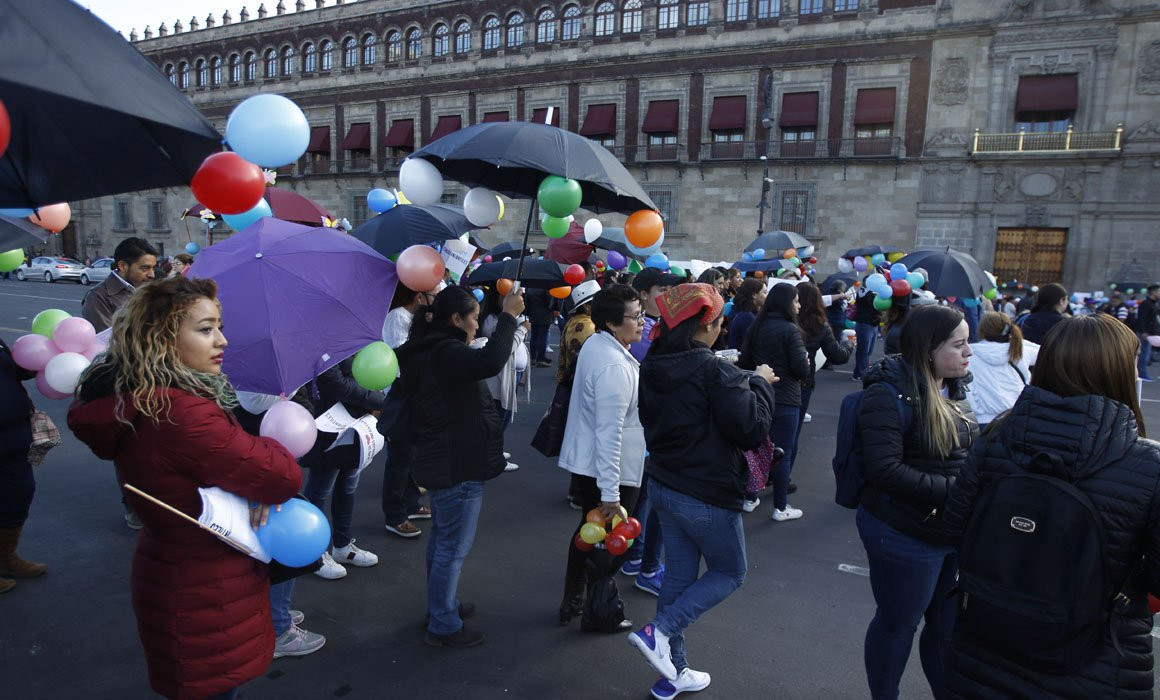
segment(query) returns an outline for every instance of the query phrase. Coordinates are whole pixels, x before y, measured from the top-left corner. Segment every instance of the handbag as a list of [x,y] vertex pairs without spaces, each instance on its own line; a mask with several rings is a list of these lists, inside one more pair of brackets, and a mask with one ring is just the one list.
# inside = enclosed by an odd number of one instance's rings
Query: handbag
[[560,454],[566,425],[572,388],[570,383],[557,383],[556,390],[546,412],[542,418],[530,445],[546,457],[555,457]]
[[62,444],[62,438],[59,430],[47,414],[38,410],[34,410],[31,415],[32,439],[28,455],[29,462],[34,465],[39,465],[43,463],[47,452],[53,448]]
[[748,469],[747,493],[754,494],[760,492],[765,486],[768,481],[769,475],[774,459],[774,447],[770,439],[766,437],[763,444],[752,450],[744,451]]

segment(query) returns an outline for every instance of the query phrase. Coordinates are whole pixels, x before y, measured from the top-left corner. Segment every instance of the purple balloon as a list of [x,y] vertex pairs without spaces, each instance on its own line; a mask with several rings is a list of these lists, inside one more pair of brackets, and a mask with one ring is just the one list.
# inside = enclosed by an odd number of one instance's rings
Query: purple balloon
[[59,322],[53,332],[53,341],[60,351],[82,353],[95,341],[96,333],[92,324],[82,317],[70,317]]
[[280,400],[265,413],[260,425],[260,435],[274,439],[284,446],[296,459],[306,454],[314,445],[317,435],[317,430],[314,419],[304,407],[288,400]]
[[45,378],[45,372],[42,370],[37,373],[35,381],[36,386],[44,396],[50,399],[62,399],[69,398],[71,394],[57,391],[50,386]]
[[860,256],[856,256],[853,261],[853,265],[854,269],[860,272],[864,271],[868,268],[868,264],[864,257]]
[[38,334],[29,334],[20,337],[13,344],[11,349],[14,361],[21,367],[30,371],[41,372],[50,360],[62,351],[55,345],[52,339]]
[[608,266],[615,270],[623,270],[627,265],[627,261],[624,255],[614,250],[609,250],[607,257]]

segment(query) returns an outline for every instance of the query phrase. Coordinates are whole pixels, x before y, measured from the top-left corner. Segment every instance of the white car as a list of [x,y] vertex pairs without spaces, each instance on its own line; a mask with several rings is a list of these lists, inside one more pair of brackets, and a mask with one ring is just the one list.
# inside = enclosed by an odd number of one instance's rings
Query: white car
[[36,257],[31,260],[31,264],[20,266],[15,272],[16,279],[22,281],[35,279],[51,283],[62,279],[75,281],[79,283],[84,269],[83,264],[73,259],[62,257]]
[[91,263],[93,264],[84,268],[80,277],[80,283],[86,286],[93,283],[100,283],[106,280],[112,271],[113,258],[101,258]]

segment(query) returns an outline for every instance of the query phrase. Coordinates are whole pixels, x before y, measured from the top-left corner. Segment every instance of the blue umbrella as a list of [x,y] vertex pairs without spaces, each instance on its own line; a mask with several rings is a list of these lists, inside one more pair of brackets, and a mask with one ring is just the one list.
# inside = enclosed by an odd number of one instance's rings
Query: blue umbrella
[[351,235],[386,257],[401,252],[412,245],[444,241],[458,238],[463,234],[477,228],[465,216],[462,207],[444,204],[435,204],[427,206],[409,205],[399,205],[374,217],[352,231]]
[[397,282],[394,264],[358,240],[332,229],[310,227],[266,217],[225,241],[209,247],[198,256],[191,270],[193,277],[214,279],[218,285],[226,336],[229,341],[223,367],[236,389],[259,393],[288,396],[311,379],[381,337],[381,331]]

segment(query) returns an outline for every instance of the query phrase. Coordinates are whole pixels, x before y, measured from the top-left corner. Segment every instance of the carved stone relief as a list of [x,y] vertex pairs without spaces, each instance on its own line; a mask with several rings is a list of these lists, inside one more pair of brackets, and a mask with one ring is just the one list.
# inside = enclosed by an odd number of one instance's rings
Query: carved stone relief
[[1032,227],[1042,227],[1047,225],[1048,219],[1046,206],[1040,205],[1033,205],[1026,207],[1025,214],[1026,225]]
[[1000,169],[995,172],[993,189],[994,195],[994,200],[1001,202],[1009,201],[1011,195],[1015,189],[1011,173],[1005,169]]
[[1160,94],[1160,41],[1153,41],[1142,51],[1139,59],[1136,80],[1136,92],[1140,94]]
[[961,104],[967,102],[969,81],[969,67],[965,58],[959,57],[951,57],[943,60],[938,67],[935,82],[935,91],[934,100],[936,104],[949,105]]
[[1160,139],[1160,122],[1149,120],[1143,123],[1130,132],[1128,138],[1132,140],[1151,140]]

